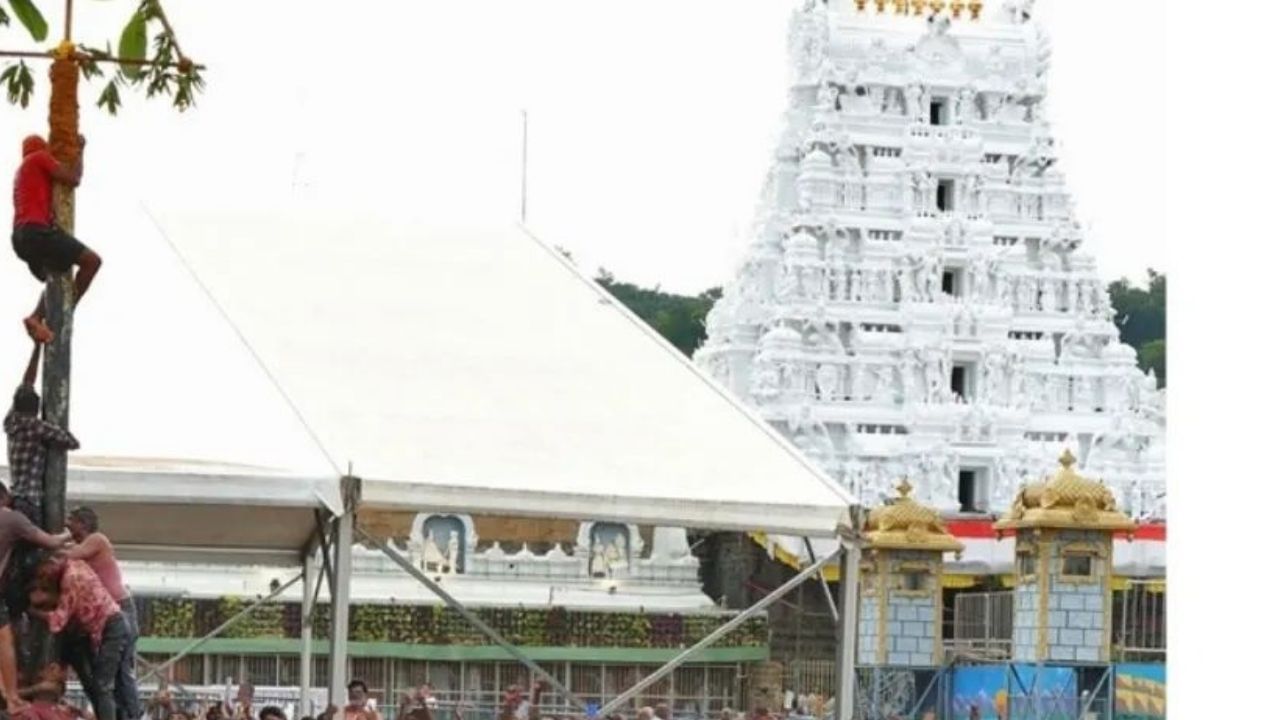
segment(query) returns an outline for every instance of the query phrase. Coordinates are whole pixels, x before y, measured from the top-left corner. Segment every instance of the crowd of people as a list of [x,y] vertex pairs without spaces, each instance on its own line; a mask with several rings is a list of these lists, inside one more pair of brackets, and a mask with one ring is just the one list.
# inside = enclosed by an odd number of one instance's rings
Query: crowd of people
[[[381,707],[391,708],[391,704],[381,705],[362,680],[353,680],[348,686],[347,702],[341,707],[331,705],[317,715],[305,714],[292,718],[287,705],[255,705],[251,686],[243,685],[235,701],[217,700],[205,703],[191,702],[182,707],[167,689],[160,689],[146,706],[145,720],[301,720],[629,720],[695,720],[686,714],[673,714],[671,707],[663,702],[630,712],[613,712],[606,716],[594,716],[577,711],[560,711],[544,707],[542,700],[548,685],[540,682],[527,689],[515,684],[505,690],[494,707],[478,707],[466,702],[451,703],[439,700],[429,683],[400,694],[395,709],[384,716]],[[773,714],[761,706],[748,714],[724,708],[707,716],[698,715],[696,720],[784,720],[793,713]]]

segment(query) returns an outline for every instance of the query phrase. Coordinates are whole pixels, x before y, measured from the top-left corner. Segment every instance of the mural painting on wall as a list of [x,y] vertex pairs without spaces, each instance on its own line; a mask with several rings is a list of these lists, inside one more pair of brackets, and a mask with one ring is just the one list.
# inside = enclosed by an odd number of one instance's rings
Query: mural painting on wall
[[1118,664],[1115,668],[1115,720],[1144,720],[1161,719],[1165,717],[1165,666],[1161,664]]
[[448,574],[464,572],[466,567],[465,546],[465,526],[459,518],[449,515],[432,515],[423,521],[421,530],[422,538],[422,563],[424,571]]
[[1000,666],[957,667],[952,680],[952,717],[977,717],[983,720],[1011,720],[1034,717],[1044,720],[1075,720],[1079,717],[1080,701],[1075,669],[1062,667],[1037,667],[1029,665]]
[[626,525],[615,523],[601,523],[592,525],[590,536],[591,550],[590,571],[593,578],[611,578],[629,566],[630,550],[630,534]]

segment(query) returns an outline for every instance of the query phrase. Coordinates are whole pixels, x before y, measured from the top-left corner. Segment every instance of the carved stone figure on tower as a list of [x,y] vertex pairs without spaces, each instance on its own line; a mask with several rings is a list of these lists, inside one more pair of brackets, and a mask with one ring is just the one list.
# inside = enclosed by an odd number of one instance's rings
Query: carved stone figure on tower
[[927,402],[934,403],[946,403],[951,401],[951,392],[948,380],[948,371],[950,363],[946,353],[942,349],[934,347],[926,350],[924,363],[927,395]]
[[902,352],[900,359],[899,370],[901,377],[903,400],[904,404],[914,404],[923,400],[923,384],[921,375],[923,362],[920,348],[910,348]]
[[819,364],[816,376],[817,389],[820,397],[824,400],[830,402],[836,400],[839,390],[840,367],[830,362]]
[[447,543],[446,556],[448,573],[455,574],[459,571],[458,563],[459,557],[459,546],[458,533],[455,531],[450,531],[449,539]]
[[925,97],[925,89],[922,83],[909,83],[903,90],[904,104],[904,113],[911,122],[925,122],[928,118],[929,109]]
[[818,92],[818,105],[819,109],[824,110],[834,111],[839,109],[839,100],[840,92],[838,87],[833,84],[824,83],[820,88]]
[[942,277],[942,259],[937,253],[931,253],[925,259],[921,272],[923,276],[921,293],[926,301],[937,302],[942,299],[941,283]]
[[994,262],[992,258],[985,254],[979,254],[970,259],[969,266],[969,276],[971,296],[976,299],[984,301],[990,298],[990,285]]
[[960,89],[956,97],[954,108],[954,116],[956,124],[963,124],[978,119],[975,103],[976,93],[974,87],[970,85],[966,85]]
[[927,208],[933,193],[934,181],[931,173],[919,166],[910,170],[911,184],[913,192],[913,210],[919,211]]

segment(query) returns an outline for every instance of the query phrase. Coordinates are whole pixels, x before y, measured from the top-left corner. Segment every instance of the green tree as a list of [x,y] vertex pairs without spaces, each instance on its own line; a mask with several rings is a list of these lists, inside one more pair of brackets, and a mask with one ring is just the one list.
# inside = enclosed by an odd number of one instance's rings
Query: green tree
[[1165,308],[1167,281],[1165,274],[1148,268],[1147,275],[1147,287],[1135,286],[1126,277],[1113,282],[1108,287],[1122,341],[1136,349],[1140,366],[1143,370],[1154,369],[1161,387],[1165,386],[1166,318]]
[[687,356],[691,356],[706,338],[704,318],[720,295],[720,288],[712,288],[693,297],[664,292],[658,285],[648,290],[631,283],[620,282],[608,271],[602,268],[597,273],[595,280],[615,297]]

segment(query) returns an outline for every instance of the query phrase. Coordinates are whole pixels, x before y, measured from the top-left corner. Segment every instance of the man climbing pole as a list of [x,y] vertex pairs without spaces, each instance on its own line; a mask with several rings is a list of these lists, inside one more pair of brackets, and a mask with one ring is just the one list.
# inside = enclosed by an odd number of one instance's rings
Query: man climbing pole
[[33,522],[41,523],[44,491],[43,481],[48,452],[51,447],[68,450],[78,449],[80,443],[71,433],[40,418],[41,397],[34,389],[42,345],[36,344],[23,376],[22,382],[15,391],[12,405],[4,420],[4,428],[7,439],[8,461],[15,507]]
[[[62,229],[55,222],[52,203],[54,182],[60,183],[70,188],[78,187],[83,171],[82,160],[85,143],[83,135],[79,136],[80,152],[72,165],[64,164],[55,159],[44,139],[36,134],[23,139],[22,150],[23,158],[15,175],[13,196],[14,210],[12,245],[14,251],[39,281],[44,283],[50,274],[68,272],[74,265],[77,269],[73,283],[76,302],[84,296],[102,263],[100,256],[73,236]],[[45,321],[45,302],[43,292],[33,312],[22,321],[29,336],[37,343],[49,343],[55,336]]]

